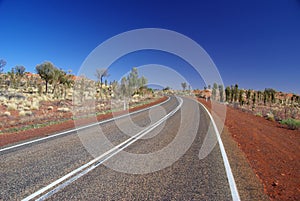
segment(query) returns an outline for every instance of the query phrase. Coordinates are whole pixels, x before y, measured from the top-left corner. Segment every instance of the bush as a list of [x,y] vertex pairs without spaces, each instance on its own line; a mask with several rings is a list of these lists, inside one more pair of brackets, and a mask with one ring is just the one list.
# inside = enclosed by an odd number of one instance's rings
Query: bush
[[296,119],[289,118],[289,119],[282,120],[280,123],[284,125],[287,125],[288,128],[293,130],[298,129],[300,128],[300,120],[296,120]]
[[38,110],[39,108],[39,103],[37,102],[33,102],[30,108],[33,110]]
[[24,117],[26,114],[24,110],[23,110],[19,112],[19,116],[22,117]]
[[273,113],[269,113],[266,115],[266,119],[270,121],[275,121],[275,117],[274,117]]
[[7,108],[9,111],[14,110],[18,109],[17,108],[17,105],[15,103],[11,103],[9,104],[8,104]]

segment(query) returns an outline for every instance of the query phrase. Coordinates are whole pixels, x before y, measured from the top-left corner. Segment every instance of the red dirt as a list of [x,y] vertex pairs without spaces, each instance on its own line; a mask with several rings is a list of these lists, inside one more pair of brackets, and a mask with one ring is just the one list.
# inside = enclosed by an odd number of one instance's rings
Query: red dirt
[[[5,133],[0,135],[0,147],[3,146],[30,139],[41,137],[48,136],[52,134],[71,129],[75,128],[74,122],[75,121],[70,119],[61,123],[53,125],[51,125],[39,128],[22,131],[11,133]],[[129,110],[129,112],[137,111],[142,109],[159,103],[164,101],[168,98],[166,96],[155,101],[145,105],[138,106]],[[127,113],[128,111],[121,111],[119,112],[115,112],[114,114],[110,113],[97,116],[97,120],[100,121],[106,119],[112,118],[114,116],[121,115]],[[93,118],[86,118],[88,119],[76,120],[76,126],[81,125],[85,125],[89,123],[94,123],[95,119]],[[39,119],[37,123],[41,123]],[[69,116],[71,115],[69,114],[65,114]],[[46,119],[46,121],[49,120],[50,119]],[[19,125],[17,126],[21,126],[23,125]]]
[[[271,200],[300,200],[300,130],[289,130],[281,126],[279,123],[266,120],[262,117],[260,117],[237,110],[231,107],[227,106],[227,111],[225,124],[234,140],[238,143],[239,148],[243,151],[250,165],[264,186],[264,190]],[[208,107],[211,106],[210,102],[206,102],[202,99],[197,99]]]

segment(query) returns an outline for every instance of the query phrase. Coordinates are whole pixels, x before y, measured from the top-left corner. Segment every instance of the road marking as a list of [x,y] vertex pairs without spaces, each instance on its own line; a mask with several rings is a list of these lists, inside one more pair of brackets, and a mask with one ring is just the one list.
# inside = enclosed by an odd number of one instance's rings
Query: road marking
[[99,122],[91,124],[77,128],[66,131],[60,133],[45,137],[30,141],[18,144],[8,147],[1,149],[0,148],[0,153],[4,151],[5,151],[23,146],[38,142],[53,138],[59,136],[71,133],[77,131],[81,130],[98,125],[109,122],[114,120],[123,118],[127,116],[142,112],[150,109],[161,105],[169,101],[171,97],[167,97],[169,98],[163,102],[144,109],[133,112],[116,117]]
[[104,153],[103,154],[71,172],[39,190],[25,198],[21,201],[28,201],[38,196],[54,187],[56,187],[39,198],[35,200],[43,200],[49,197],[68,185],[75,181],[82,176],[86,174],[104,162],[135,142],[145,135],[147,134],[157,127],[163,122],[165,121],[178,111],[181,107],[183,103],[183,102],[182,98],[178,97],[177,99],[179,100],[179,104],[176,108],[159,120],[138,133],[130,138]]
[[235,181],[228,159],[223,143],[216,125],[214,120],[211,114],[207,108],[201,103],[197,101],[206,111],[210,118],[215,131],[220,149],[224,164],[230,188],[233,201],[240,201],[240,197],[238,191]]

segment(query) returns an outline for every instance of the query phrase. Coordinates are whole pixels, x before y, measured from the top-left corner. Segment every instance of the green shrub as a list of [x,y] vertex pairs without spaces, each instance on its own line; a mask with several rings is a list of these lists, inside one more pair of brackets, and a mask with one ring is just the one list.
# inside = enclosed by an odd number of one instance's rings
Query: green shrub
[[256,116],[260,117],[264,117],[263,116],[261,112],[259,112],[255,114],[257,115]]
[[266,119],[270,121],[275,121],[275,117],[274,117],[273,113],[269,113],[266,115]]
[[300,120],[296,120],[296,119],[289,118],[289,119],[282,120],[280,123],[284,125],[287,125],[288,128],[293,130],[298,129],[300,128]]

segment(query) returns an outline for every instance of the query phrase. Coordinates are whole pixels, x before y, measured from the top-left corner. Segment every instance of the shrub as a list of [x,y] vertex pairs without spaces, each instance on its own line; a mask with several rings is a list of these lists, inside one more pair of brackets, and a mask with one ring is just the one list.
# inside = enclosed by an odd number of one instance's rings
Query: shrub
[[25,111],[25,115],[27,116],[31,116],[33,114],[32,111]]
[[7,107],[7,108],[9,111],[14,110],[18,109],[17,108],[17,105],[14,103],[9,103]]
[[266,115],[266,119],[270,121],[275,121],[275,117],[274,117],[273,113],[269,113]]
[[261,112],[259,112],[255,114],[257,115],[256,116],[260,117],[264,117],[263,116]]
[[280,123],[284,125],[287,125],[288,128],[293,130],[298,129],[300,128],[300,120],[296,120],[296,119],[289,118],[289,119],[282,120]]
[[19,112],[19,116],[22,117],[26,115],[25,111],[23,110]]
[[31,106],[31,109],[34,110],[38,110],[39,108],[39,103],[37,102],[33,102]]
[[4,116],[10,117],[9,116],[12,114],[10,112],[6,111],[5,113],[4,111]]

